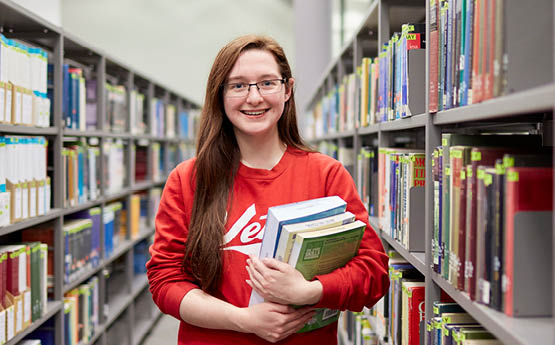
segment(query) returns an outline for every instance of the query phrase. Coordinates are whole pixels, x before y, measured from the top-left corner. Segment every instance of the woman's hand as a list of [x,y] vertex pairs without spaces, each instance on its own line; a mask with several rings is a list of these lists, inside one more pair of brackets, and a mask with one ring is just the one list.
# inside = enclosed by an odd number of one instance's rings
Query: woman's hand
[[242,332],[253,333],[267,341],[274,343],[279,341],[295,333],[299,330],[313,317],[315,313],[313,309],[308,307],[296,309],[290,306],[269,302],[264,302],[249,307],[241,309],[242,315],[240,323],[242,326]]
[[251,279],[246,281],[254,290],[262,296],[265,300],[282,304],[308,305],[317,303],[321,299],[323,288],[319,280],[307,281],[300,272],[288,264],[274,259],[265,258],[261,260],[251,255],[247,261],[247,270]]

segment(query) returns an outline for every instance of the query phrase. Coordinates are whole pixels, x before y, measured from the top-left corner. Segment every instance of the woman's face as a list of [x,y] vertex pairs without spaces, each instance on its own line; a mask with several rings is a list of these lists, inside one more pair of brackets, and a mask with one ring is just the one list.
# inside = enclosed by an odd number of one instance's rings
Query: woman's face
[[[273,54],[267,51],[258,49],[251,49],[241,53],[228,76],[226,84],[241,83],[237,86],[224,87],[224,107],[226,115],[233,125],[238,140],[258,137],[271,139],[277,132],[277,123],[283,112],[285,103],[291,95],[291,87],[286,87],[280,82],[280,92],[264,94],[254,85],[250,86],[246,85],[269,80],[283,79]],[[247,88],[248,92],[244,95],[239,97],[230,97],[237,96],[236,90],[230,90],[230,88]],[[293,80],[291,79],[288,84],[292,86]]]

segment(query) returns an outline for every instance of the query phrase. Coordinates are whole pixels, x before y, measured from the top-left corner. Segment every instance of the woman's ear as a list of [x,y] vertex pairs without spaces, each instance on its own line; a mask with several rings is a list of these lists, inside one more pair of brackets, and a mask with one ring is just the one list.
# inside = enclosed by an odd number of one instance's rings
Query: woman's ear
[[291,96],[293,90],[295,79],[291,77],[292,78],[288,78],[286,83],[285,98],[285,102],[287,102]]

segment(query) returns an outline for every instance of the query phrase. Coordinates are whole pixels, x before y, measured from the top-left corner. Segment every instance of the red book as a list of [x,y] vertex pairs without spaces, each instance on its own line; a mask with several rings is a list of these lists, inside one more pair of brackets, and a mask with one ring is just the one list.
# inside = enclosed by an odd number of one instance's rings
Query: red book
[[19,288],[19,256],[25,253],[20,251],[24,246],[14,245],[3,246],[2,249],[7,255],[6,276],[6,291],[10,292],[14,296],[18,296],[21,292]]
[[425,286],[407,286],[408,298],[408,342],[405,344],[412,345],[420,345],[420,322],[425,319]]
[[475,0],[474,7],[473,37],[472,76],[472,86],[471,99],[473,104],[481,102],[482,98],[482,76],[481,72],[483,52],[483,21],[484,15],[483,11],[485,0]]
[[552,284],[553,280],[552,249],[553,169],[542,167],[511,167],[506,170],[505,199],[505,227],[504,260],[505,280],[504,289],[504,312],[510,316],[547,316],[552,314]]

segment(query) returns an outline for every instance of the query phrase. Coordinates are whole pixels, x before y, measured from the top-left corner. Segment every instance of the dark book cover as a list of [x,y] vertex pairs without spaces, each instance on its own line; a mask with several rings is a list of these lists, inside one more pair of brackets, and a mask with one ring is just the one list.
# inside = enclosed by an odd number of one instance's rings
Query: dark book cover
[[454,287],[458,287],[458,274],[460,265],[459,246],[459,242],[464,241],[464,237],[460,237],[461,211],[466,212],[461,209],[466,207],[462,205],[466,200],[462,198],[463,181],[462,174],[466,174],[464,169],[470,158],[471,147],[467,146],[452,146],[450,150],[451,167],[450,182],[451,188],[450,213],[450,246],[449,251],[450,253],[449,280]]
[[493,181],[495,171],[494,167],[478,166],[478,186],[477,209],[476,244],[476,301],[486,305],[491,305],[492,260],[491,245],[492,238],[495,207],[495,191]]
[[502,311],[502,285],[503,247],[503,233],[504,197],[505,175],[505,170],[502,159],[497,159],[495,163],[495,174],[493,178],[494,197],[492,227],[491,254],[491,270],[492,274],[491,281],[491,307],[498,311]]
[[[459,211],[457,230],[458,234],[457,249],[456,254],[457,252],[456,282],[455,287],[464,292],[464,283],[465,279],[464,270],[466,257],[465,256],[466,234],[466,226],[467,216],[466,212],[467,200],[467,193],[466,174],[470,156],[468,155],[462,164],[462,168],[460,171],[459,198],[458,207],[458,213]],[[468,153],[470,153],[469,149]]]

